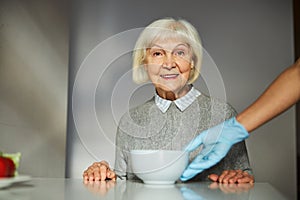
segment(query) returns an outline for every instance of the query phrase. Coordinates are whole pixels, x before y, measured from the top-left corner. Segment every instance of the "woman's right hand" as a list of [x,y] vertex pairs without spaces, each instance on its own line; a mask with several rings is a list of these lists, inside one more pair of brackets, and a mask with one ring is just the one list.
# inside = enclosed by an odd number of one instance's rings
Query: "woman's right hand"
[[116,180],[116,176],[115,172],[110,169],[109,165],[106,161],[102,161],[100,162],[96,162],[94,163],[86,169],[83,173],[83,177],[84,181],[104,181],[108,179],[114,181]]

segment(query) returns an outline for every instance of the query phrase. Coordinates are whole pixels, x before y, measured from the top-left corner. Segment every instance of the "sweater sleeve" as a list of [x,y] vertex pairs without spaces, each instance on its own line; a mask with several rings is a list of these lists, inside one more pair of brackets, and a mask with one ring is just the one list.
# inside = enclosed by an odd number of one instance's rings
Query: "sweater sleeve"
[[127,176],[126,175],[127,167],[127,160],[126,155],[124,151],[125,144],[124,143],[125,140],[122,137],[122,135],[120,127],[118,127],[116,137],[115,157],[115,165],[114,169],[117,175],[123,177]]

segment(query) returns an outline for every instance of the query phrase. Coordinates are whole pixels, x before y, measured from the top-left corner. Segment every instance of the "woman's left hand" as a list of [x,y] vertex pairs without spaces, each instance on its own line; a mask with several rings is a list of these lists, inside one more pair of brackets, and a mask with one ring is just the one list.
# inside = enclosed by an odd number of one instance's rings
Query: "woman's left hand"
[[209,179],[210,179],[215,182],[224,183],[254,183],[254,176],[251,175],[247,172],[240,170],[224,170],[221,175],[213,174],[209,175]]

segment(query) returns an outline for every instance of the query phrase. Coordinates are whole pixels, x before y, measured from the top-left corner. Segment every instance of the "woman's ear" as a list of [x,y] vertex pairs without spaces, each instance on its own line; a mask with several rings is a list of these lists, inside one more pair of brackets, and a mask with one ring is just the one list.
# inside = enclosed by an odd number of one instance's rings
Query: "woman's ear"
[[194,60],[192,60],[190,66],[192,70],[194,67]]
[[147,72],[148,69],[148,65],[144,63],[143,66],[144,70]]

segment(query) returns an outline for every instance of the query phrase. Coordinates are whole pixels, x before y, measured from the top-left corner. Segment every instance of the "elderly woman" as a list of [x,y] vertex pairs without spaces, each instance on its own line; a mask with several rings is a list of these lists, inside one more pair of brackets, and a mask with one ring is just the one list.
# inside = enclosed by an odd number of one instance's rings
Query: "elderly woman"
[[[170,18],[156,20],[146,27],[137,40],[133,55],[133,80],[137,83],[144,83],[150,80],[155,88],[155,96],[143,104],[131,109],[122,116],[118,127],[116,141],[116,157],[114,170],[111,169],[106,161],[97,162],[91,165],[83,174],[84,180],[89,181],[93,181],[110,179],[115,180],[117,176],[132,180],[138,178],[131,171],[131,167],[129,153],[131,149],[153,149],[182,150],[201,132],[219,123],[236,115],[235,110],[228,104],[217,99],[208,96],[195,89],[192,84],[197,80],[200,72],[202,57],[202,49],[200,39],[197,31],[190,23],[184,20],[177,20]],[[211,180],[226,183],[246,183],[254,181],[250,168],[246,147],[244,142],[240,142],[235,145],[223,160],[214,166],[204,171],[191,179],[192,181]],[[199,148],[190,153],[190,162],[194,159],[200,151]]]

